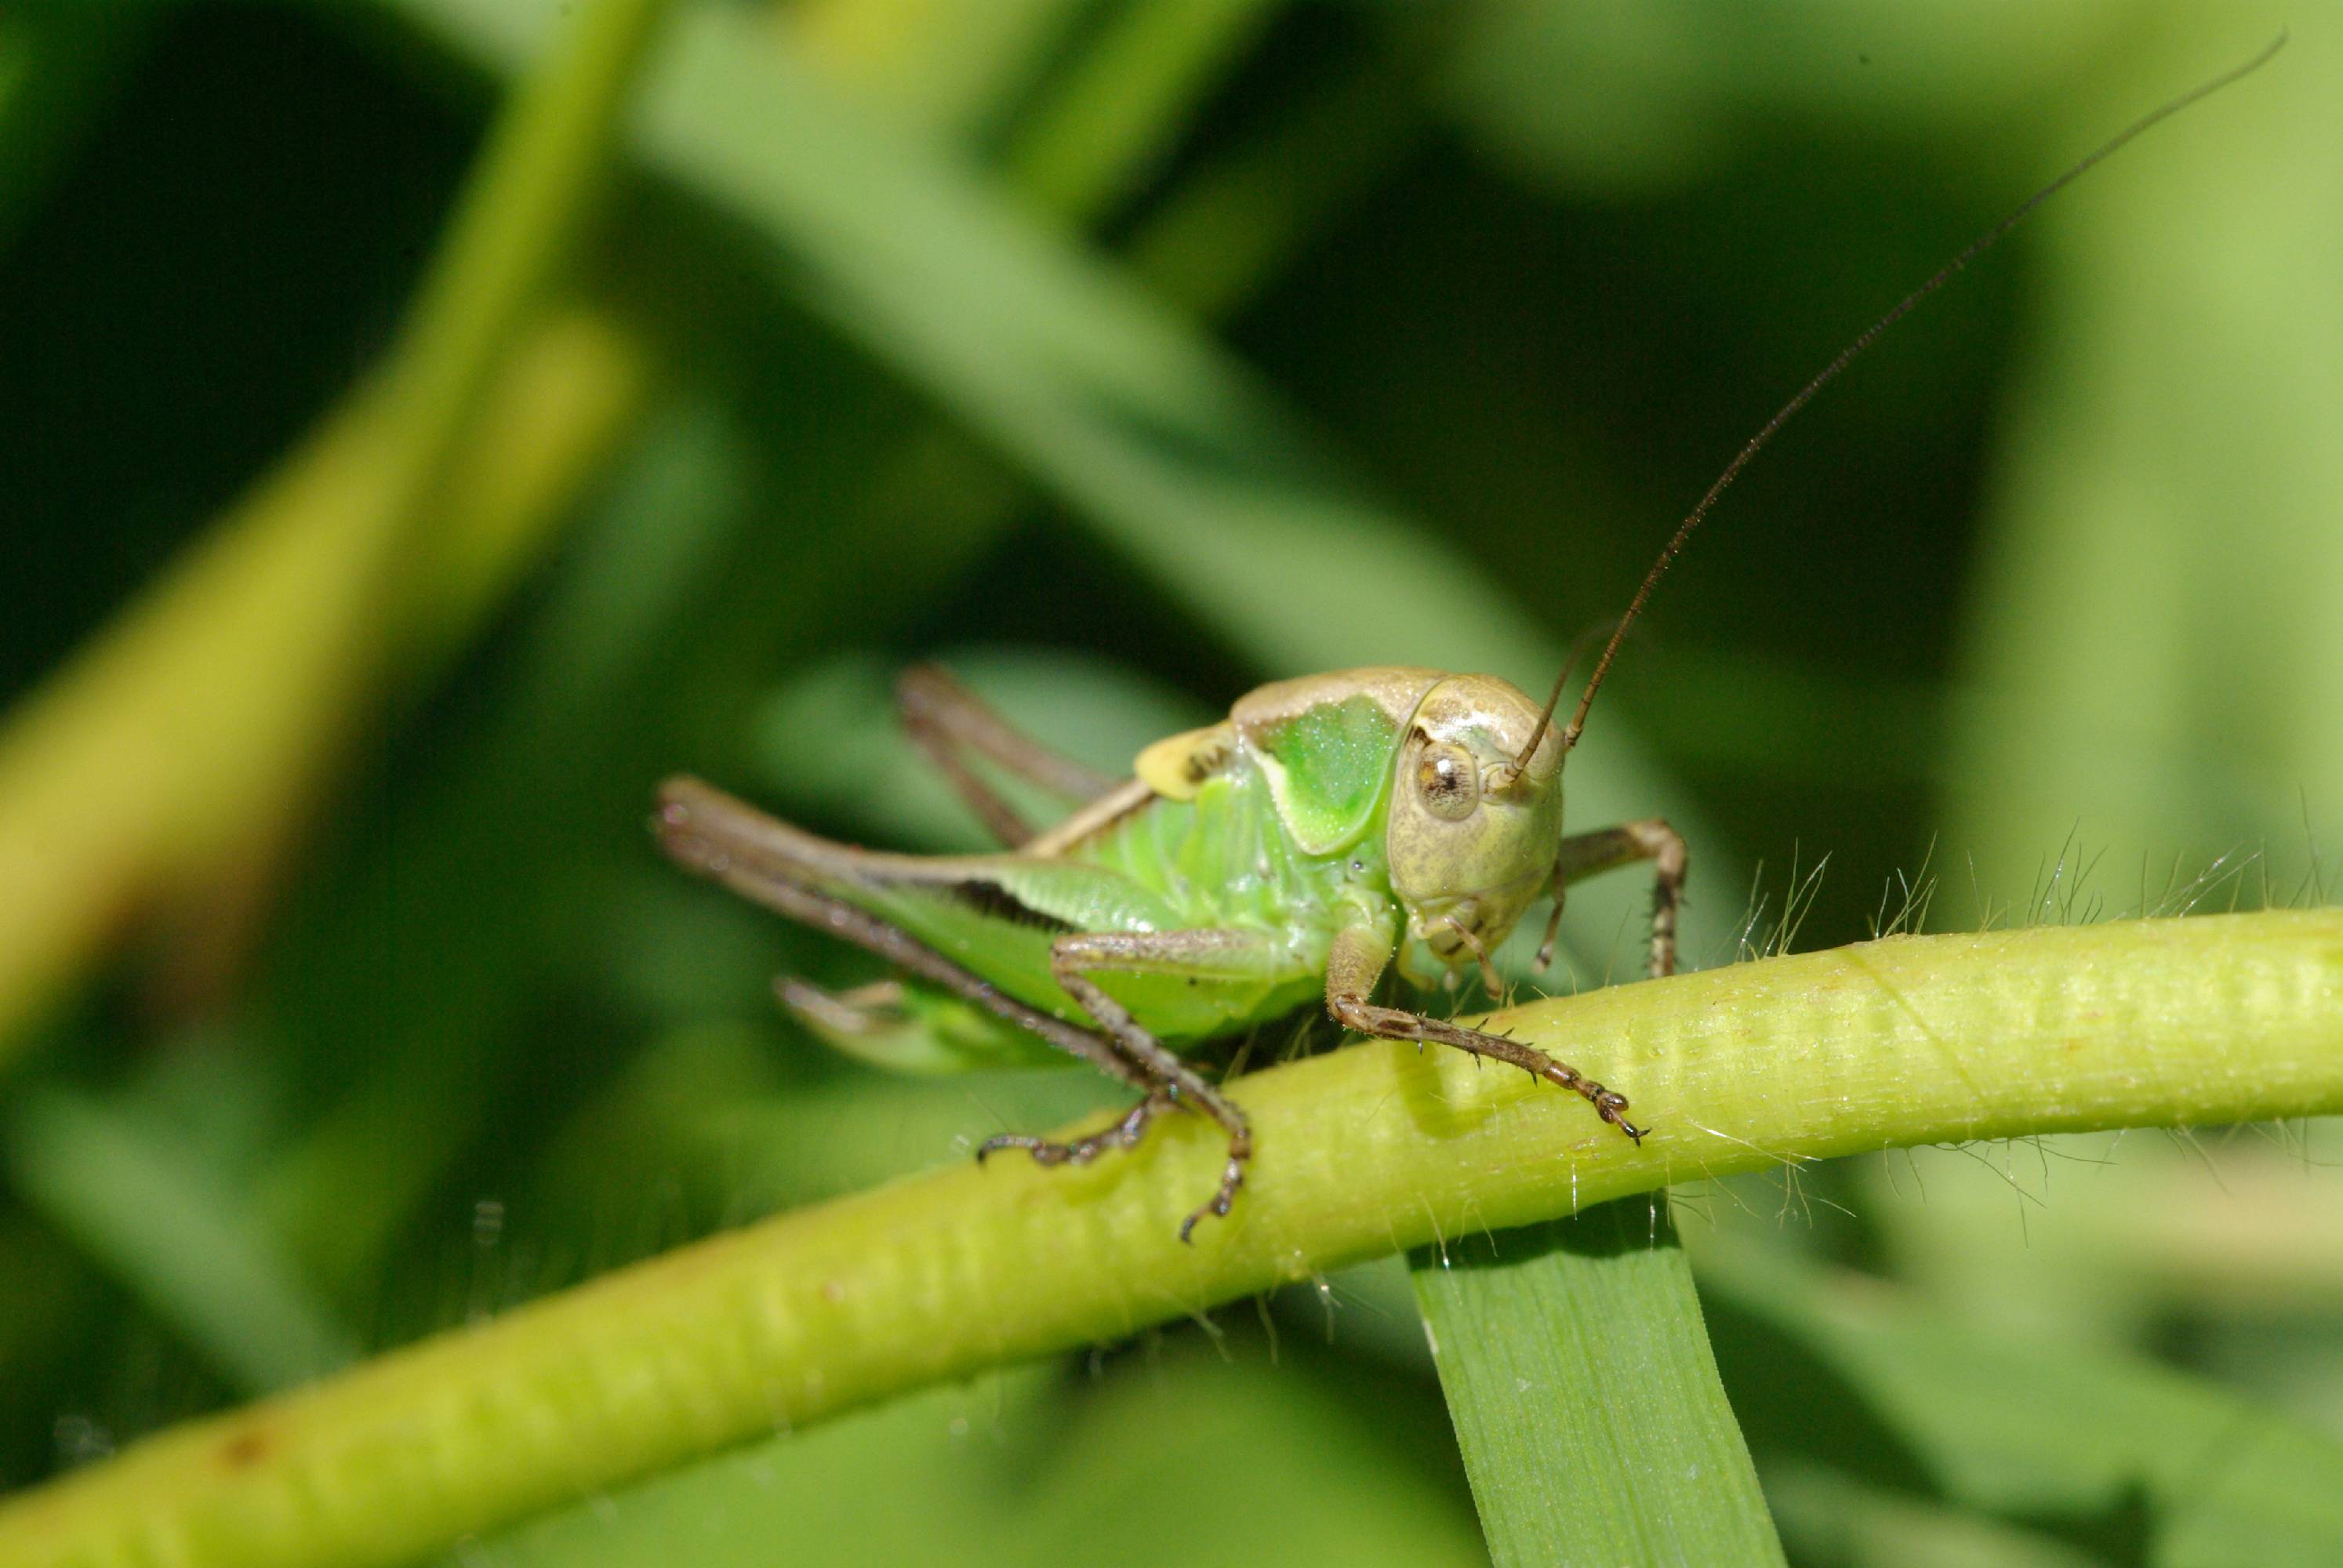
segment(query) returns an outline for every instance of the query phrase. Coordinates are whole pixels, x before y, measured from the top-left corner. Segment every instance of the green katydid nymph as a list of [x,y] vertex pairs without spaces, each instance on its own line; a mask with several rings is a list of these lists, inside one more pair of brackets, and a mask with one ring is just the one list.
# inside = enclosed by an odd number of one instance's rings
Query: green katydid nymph
[[[1658,819],[1565,837],[1563,772],[1604,676],[1653,588],[1721,494],[1776,431],[1890,326],[2074,178],[2150,126],[2263,64],[2284,39],[2254,58],[2137,121],[2033,196],[1885,315],[1811,380],[1740,450],[1676,530],[1612,631],[1567,723],[1554,722],[1568,670],[1543,706],[1501,677],[1396,667],[1361,668],[1276,682],[1243,696],[1222,722],[1148,746],[1122,783],[1096,778],[1018,733],[937,668],[913,668],[897,690],[905,727],[1004,845],[997,854],[931,857],[878,852],[817,838],[689,777],[663,786],[656,829],[676,859],[763,904],[879,953],[909,979],[837,996],[786,980],[782,997],[816,1032],[849,1049],[934,1066],[1004,1060],[1042,1045],[1090,1062],[1131,1087],[1139,1101],[1102,1131],[1064,1142],[1024,1136],[994,1137],[979,1152],[1020,1148],[1045,1164],[1084,1161],[1138,1142],[1154,1118],[1176,1111],[1208,1116],[1227,1136],[1218,1187],[1179,1229],[1184,1241],[1204,1215],[1227,1216],[1244,1181],[1253,1137],[1244,1113],[1190,1058],[1194,1048],[1319,1003],[1343,1027],[1366,1035],[1441,1044],[1517,1067],[1587,1100],[1594,1116],[1640,1142],[1625,1095],[1523,1042],[1373,1000],[1385,971],[1429,988],[1476,968],[1495,990],[1491,955],[1541,898],[1554,903],[1539,960],[1549,957],[1566,887],[1582,877],[1647,860],[1655,879],[1649,971],[1670,974],[1687,860],[1684,841]],[[1071,815],[1037,831],[978,776],[976,757],[1070,800]],[[902,1050],[869,1045],[909,1037],[920,1042]]]
[[[1051,829],[1032,836],[966,768],[963,748],[1040,783],[1063,778],[1064,766],[1014,733],[937,669],[914,668],[898,689],[908,727],[1012,847],[991,856],[927,857],[882,854],[827,841],[769,818],[695,779],[672,779],[662,792],[659,827],[671,854],[749,896],[872,949],[910,971],[1131,1084],[1141,1100],[1107,1131],[1069,1143],[1004,1137],[985,1148],[1022,1147],[1045,1162],[1081,1161],[1137,1141],[1155,1115],[1189,1107],[1217,1121],[1230,1137],[1222,1181],[1202,1213],[1227,1214],[1242,1181],[1252,1137],[1244,1114],[1180,1051],[1281,1017],[1316,999],[1344,1026],[1369,1034],[1446,1044],[1515,1065],[1585,1097],[1603,1119],[1636,1139],[1624,1097],[1531,1046],[1371,1000],[1386,967],[1426,986],[1466,964],[1483,964],[1535,900],[1591,872],[1646,857],[1659,867],[1653,968],[1672,970],[1674,912],[1685,863],[1683,841],[1658,820],[1564,839],[1561,830],[1566,730],[1502,678],[1382,667],[1282,681],[1248,694],[1222,723],[1151,745],[1127,782],[1107,789]],[[892,994],[829,997],[793,982],[783,994],[817,1026],[838,1034],[882,1025],[871,1010],[901,1006]]]

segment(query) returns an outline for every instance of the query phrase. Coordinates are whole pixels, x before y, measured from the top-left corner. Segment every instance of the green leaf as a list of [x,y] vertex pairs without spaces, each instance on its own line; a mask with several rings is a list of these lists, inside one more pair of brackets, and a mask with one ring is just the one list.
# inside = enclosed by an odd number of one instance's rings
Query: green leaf
[[1186,117],[1182,112],[1273,17],[1279,5],[1260,0],[1158,0],[1124,8],[1113,25],[1081,55],[1040,114],[1027,122],[1009,158],[1008,177],[1051,211],[1091,213],[1108,205],[1163,159]]
[[1749,1455],[1716,1372],[1688,1267],[1663,1200],[1623,1199],[1569,1220],[1505,1232],[1482,1232],[1412,1254],[1411,1271],[1493,1559],[1500,1568],[1515,1565],[1780,1564],[1784,1561]]

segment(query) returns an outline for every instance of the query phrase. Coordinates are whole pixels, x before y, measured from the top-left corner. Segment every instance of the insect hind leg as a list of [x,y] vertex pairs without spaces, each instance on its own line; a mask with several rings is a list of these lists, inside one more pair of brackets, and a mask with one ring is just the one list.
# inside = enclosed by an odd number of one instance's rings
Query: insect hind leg
[[1001,845],[1014,849],[1033,838],[1034,826],[969,766],[970,754],[985,758],[1009,773],[1074,804],[1087,803],[1111,789],[1114,782],[1060,755],[1010,723],[939,665],[922,663],[908,667],[899,678],[895,689],[897,716],[905,732]]
[[[1146,1099],[1089,1152],[1133,1143],[1163,1109],[1191,1110],[1210,1117],[1229,1133],[1228,1158],[1212,1201],[1187,1217],[1179,1232],[1186,1241],[1201,1217],[1229,1213],[1252,1151],[1250,1127],[1242,1111],[1188,1063],[1168,1050],[1091,979],[1086,971],[1116,970],[1251,979],[1277,975],[1282,960],[1267,940],[1232,930],[1069,933],[1051,944],[1051,970],[1061,989],[1101,1027],[1090,1030],[1018,1000],[900,928],[811,884],[823,871],[802,862],[805,836],[699,780],[679,777],[663,786],[656,825],[663,847],[678,862],[790,918],[863,947],[908,972],[952,992],[1141,1091]],[[1019,1141],[992,1146],[1026,1148],[1046,1163],[1068,1163],[1079,1145]]]
[[662,846],[677,862],[786,916],[864,948],[918,978],[951,991],[1059,1050],[1091,1064],[1134,1088],[1151,1093],[1161,1086],[1161,1076],[1129,1058],[1114,1040],[1021,1002],[900,928],[852,904],[807,885],[810,873],[776,850],[772,835],[783,826],[753,808],[695,779],[678,778],[663,787],[656,826]]

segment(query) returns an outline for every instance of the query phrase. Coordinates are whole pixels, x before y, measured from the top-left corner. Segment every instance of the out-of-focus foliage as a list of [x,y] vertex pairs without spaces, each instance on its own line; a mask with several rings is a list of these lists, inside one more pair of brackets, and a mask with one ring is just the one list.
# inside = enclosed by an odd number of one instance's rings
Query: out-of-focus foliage
[[[771,9],[682,5],[589,231],[521,332],[447,484],[469,533],[417,568],[418,634],[341,670],[342,705],[255,756],[149,866],[100,849],[163,839],[114,814],[174,797],[166,762],[66,779],[104,903],[58,983],[0,998],[0,1487],[25,1484],[176,1419],[507,1305],[737,1220],[860,1186],[1111,1097],[1081,1073],[910,1084],[830,1056],[769,1006],[776,970],[849,983],[870,967],[670,872],[641,830],[652,782],[690,766],[831,833],[915,849],[968,846],[972,828],[890,733],[888,673],[940,656],[1035,730],[1104,769],[1269,676],[1381,658],[1492,667],[1530,687],[1576,633],[1615,613],[1674,518],[1781,398],[1883,307],[2037,184],[2126,120],[2293,26],[2278,62],[2101,169],[1875,350],[1750,472],[1664,587],[1573,761],[1575,826],[1664,809],[1694,834],[1693,961],[1856,939],[1926,900],[1938,928],[2322,898],[2318,849],[2343,822],[2343,12],[2144,0],[1605,0],[1403,5],[1100,0],[801,0]],[[0,15],[0,787],[35,772],[76,664],[361,405],[500,95],[568,9],[512,0],[380,0],[375,6],[16,5]],[[1714,1281],[1717,1357],[1794,1563],[2114,1563],[2314,1553],[2323,1513],[2218,1493],[2223,1432],[2343,1434],[2332,1136],[2318,1127],[2175,1142],[2159,1135],[1862,1162],[1679,1195],[1679,1224]],[[1483,1551],[1412,1304],[1379,1270],[1076,1362],[913,1401],[555,1513],[480,1550],[498,1563],[799,1561],[1474,1562]],[[1573,897],[1569,959],[1579,984],[1633,969],[1642,895],[1632,878]],[[232,733],[249,694],[126,659],[188,722]],[[238,669],[291,660],[308,601],[236,622]],[[0,929],[48,943],[62,928],[0,858]],[[368,504],[325,468],[304,493],[323,520]],[[518,539],[508,570],[467,566],[463,538]]]

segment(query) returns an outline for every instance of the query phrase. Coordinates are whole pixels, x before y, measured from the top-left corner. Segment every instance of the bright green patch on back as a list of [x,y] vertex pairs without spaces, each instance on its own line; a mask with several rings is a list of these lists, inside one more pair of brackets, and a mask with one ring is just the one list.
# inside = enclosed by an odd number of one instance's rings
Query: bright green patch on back
[[1337,703],[1318,704],[1267,728],[1252,739],[1262,756],[1278,810],[1298,846],[1307,854],[1322,855],[1340,849],[1361,835],[1373,819],[1391,774],[1398,734],[1397,723],[1373,698],[1362,693]]

